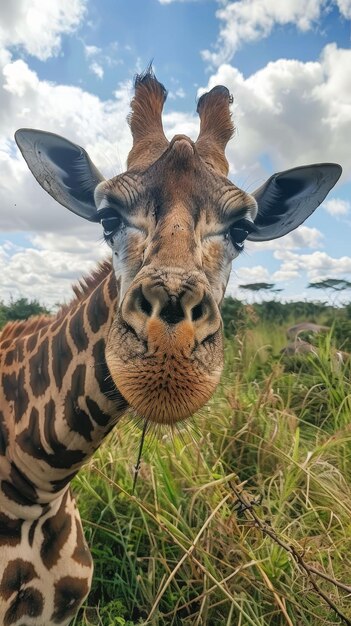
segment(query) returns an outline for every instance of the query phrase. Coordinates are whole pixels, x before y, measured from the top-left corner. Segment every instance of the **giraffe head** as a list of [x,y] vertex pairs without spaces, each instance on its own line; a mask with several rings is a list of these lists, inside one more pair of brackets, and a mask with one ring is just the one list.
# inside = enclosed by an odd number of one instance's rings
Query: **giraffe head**
[[161,117],[166,91],[150,70],[137,77],[129,121],[134,143],[128,157],[127,172],[106,181],[82,148],[54,134],[28,129],[17,130],[16,140],[32,172],[44,189],[70,210],[88,220],[101,223],[106,241],[112,252],[113,266],[119,290],[119,303],[107,342],[106,357],[110,372],[117,387],[138,414],[152,421],[173,423],[191,415],[210,398],[219,380],[223,363],[223,352],[220,308],[233,260],[243,249],[245,240],[263,241],[280,237],[294,229],[314,211],[340,176],[341,168],[333,164],[320,164],[297,168],[276,174],[251,195],[228,180],[228,164],[224,151],[233,131],[230,109],[231,98],[226,87],[218,86],[199,98],[200,133],[195,143],[185,135],[177,135],[169,142],[165,136]]

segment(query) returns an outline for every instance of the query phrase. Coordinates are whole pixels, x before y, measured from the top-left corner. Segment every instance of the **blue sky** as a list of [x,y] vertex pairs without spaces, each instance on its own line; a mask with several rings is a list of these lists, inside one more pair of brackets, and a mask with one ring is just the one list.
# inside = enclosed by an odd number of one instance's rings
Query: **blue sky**
[[275,282],[283,298],[320,297],[320,293],[305,289],[308,282],[330,277],[351,279],[350,237],[351,233],[351,71],[350,30],[351,0],[238,0],[50,0],[19,0],[0,7],[0,246],[0,300],[21,295],[38,298],[50,305],[70,298],[70,284],[106,255],[98,226],[83,222],[55,203],[36,185],[14,146],[13,133],[18,127],[27,126],[56,132],[84,146],[107,177],[122,170],[131,144],[126,120],[133,76],[153,59],[157,75],[170,92],[165,109],[164,126],[169,137],[180,131],[196,138],[199,124],[195,112],[198,93],[219,83],[226,84],[234,96],[233,114],[238,132],[226,151],[231,165],[230,179],[247,190],[253,190],[275,171],[313,162],[332,161],[343,165],[343,176],[322,207],[298,230],[280,240],[266,244],[248,244],[244,253],[235,262],[227,293],[244,297],[237,285],[259,281]]

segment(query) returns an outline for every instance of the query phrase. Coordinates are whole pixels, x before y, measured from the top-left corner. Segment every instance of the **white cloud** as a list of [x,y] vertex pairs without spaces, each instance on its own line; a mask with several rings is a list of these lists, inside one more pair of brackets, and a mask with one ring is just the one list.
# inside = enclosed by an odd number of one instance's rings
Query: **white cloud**
[[270,250],[274,251],[279,249],[288,250],[286,249],[309,248],[317,248],[323,246],[324,235],[317,229],[301,225],[297,229],[281,238],[270,241],[262,242],[257,242],[257,243],[248,241],[245,245],[245,250],[251,254],[256,252],[260,252]]
[[234,120],[238,129],[235,139],[228,146],[229,161],[235,166],[238,183],[250,192],[264,181],[262,167],[257,165],[258,157],[267,156],[278,170],[315,162],[338,162],[344,167],[344,176],[351,172],[351,152],[349,146],[351,129],[351,50],[340,49],[334,44],[329,44],[324,49],[319,61],[309,62],[282,59],[268,63],[265,67],[246,78],[236,68],[229,65],[221,65],[210,79],[206,90],[218,84],[225,84],[234,95]]
[[158,0],[161,5],[167,5],[176,2],[185,2],[201,2],[204,0]]
[[90,61],[89,68],[90,72],[94,73],[99,79],[103,78],[106,66],[110,68],[123,64],[123,60],[121,59],[118,51],[119,47],[118,42],[111,42],[103,48],[98,47],[94,45],[86,45],[82,39],[85,57]]
[[202,57],[213,65],[218,65],[230,61],[235,53],[243,44],[259,40],[268,36],[276,25],[282,26],[293,23],[300,31],[310,30],[318,21],[321,17],[322,13],[326,14],[336,4],[342,16],[349,19],[351,15],[351,0],[285,0],[281,3],[274,0],[237,0],[233,2],[225,2],[223,7],[216,12],[216,16],[223,24],[220,30],[219,36],[213,50],[203,50]]
[[0,42],[0,47],[7,47],[20,46],[28,53],[40,59],[45,60],[58,53],[61,43],[61,35],[70,33],[77,28],[85,12],[86,0],[16,0],[1,3]]
[[168,139],[170,139],[176,134],[184,134],[190,137],[191,139],[196,140],[199,132],[199,120],[198,115],[174,111],[164,115],[163,118],[164,131]]
[[238,284],[243,284],[257,282],[268,282],[270,277],[268,269],[260,265],[259,266],[249,267],[244,267],[238,268],[235,272],[236,276],[236,280]]
[[252,267],[244,267],[236,268],[234,262],[232,271],[229,280],[226,292],[226,295],[231,295],[234,297],[243,296],[243,290],[240,290],[239,285],[242,284],[249,284],[259,282],[271,282],[271,277],[267,269],[261,265],[259,265]]
[[102,66],[99,63],[95,62],[94,62],[89,65],[89,67],[90,71],[96,75],[99,79],[102,79],[104,75],[104,70]]
[[351,19],[351,0],[337,0],[337,3],[339,10],[343,16],[347,19]]
[[275,258],[282,261],[279,272],[289,272],[299,276],[301,272],[306,272],[309,280],[317,280],[329,277],[345,278],[350,279],[351,275],[351,257],[345,256],[338,258],[331,257],[326,252],[317,251],[311,254],[304,254],[300,255],[290,251],[279,250],[274,253]]
[[171,99],[181,98],[185,98],[186,95],[184,89],[181,87],[175,90],[170,90],[168,93],[168,97]]
[[98,47],[94,45],[88,45],[84,44],[84,51],[87,58],[90,58],[97,55],[101,53],[101,48]]
[[[87,223],[70,213],[51,199],[39,186],[30,173],[23,159],[15,147],[13,136],[16,129],[22,127],[32,127],[58,133],[85,147],[96,164],[107,177],[114,175],[123,169],[124,163],[131,145],[130,131],[125,121],[129,108],[130,91],[126,88],[121,90],[116,100],[102,101],[97,97],[77,87],[54,84],[46,81],[41,81],[22,59],[10,63],[8,57],[4,56],[4,65],[0,69],[0,160],[1,164],[0,175],[0,227],[4,230],[63,230],[68,227],[79,230],[87,227]],[[66,213],[62,220],[62,211]]]
[[273,282],[288,282],[297,279],[299,276],[299,272],[296,270],[290,269],[287,267],[283,267],[285,268],[280,269],[273,273],[272,278]]
[[337,198],[333,198],[323,202],[322,206],[330,215],[338,217],[347,215],[350,211],[351,205],[349,201]]
[[31,299],[36,298],[47,306],[52,307],[57,303],[62,303],[71,299],[72,295],[71,285],[84,275],[89,273],[99,259],[105,258],[108,254],[107,247],[100,244],[95,240],[85,238],[84,244],[80,237],[47,235],[43,237],[37,236],[33,237],[33,247],[26,248],[14,245],[10,242],[3,244],[0,248],[0,261],[6,268],[6,272],[2,272],[0,278],[0,289],[1,297],[7,301],[11,297],[16,298],[21,296]]

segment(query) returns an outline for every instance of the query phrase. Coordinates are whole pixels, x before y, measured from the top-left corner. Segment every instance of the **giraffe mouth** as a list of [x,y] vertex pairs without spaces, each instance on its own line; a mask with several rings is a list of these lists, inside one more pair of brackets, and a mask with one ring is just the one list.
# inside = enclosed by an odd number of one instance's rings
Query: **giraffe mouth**
[[[135,332],[120,320],[112,326],[106,349],[106,359],[112,377],[117,387],[138,415],[155,423],[171,424],[188,418],[204,405],[212,395],[220,379],[223,359],[223,342],[220,328],[199,345],[195,343],[192,325],[188,320],[178,324],[176,329],[170,330],[159,319],[150,320],[147,336],[147,342],[138,338]],[[118,345],[118,350],[113,348]]]

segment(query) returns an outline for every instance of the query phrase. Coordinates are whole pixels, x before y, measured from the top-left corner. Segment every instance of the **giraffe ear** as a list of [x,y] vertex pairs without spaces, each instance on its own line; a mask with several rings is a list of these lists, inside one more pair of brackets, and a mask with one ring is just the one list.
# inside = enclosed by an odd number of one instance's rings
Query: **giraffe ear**
[[15,139],[30,170],[41,186],[56,200],[71,211],[84,218],[91,221],[97,221],[97,211],[94,200],[94,191],[96,187],[104,178],[94,165],[85,150],[79,146],[55,134],[33,129],[20,129],[15,134]]
[[295,229],[306,220],[323,201],[330,190],[335,184],[341,175],[342,169],[339,164],[323,163],[294,168],[273,175],[259,188],[252,193],[258,204],[258,212],[255,221],[256,230],[246,238],[252,241],[266,241],[281,237]]

